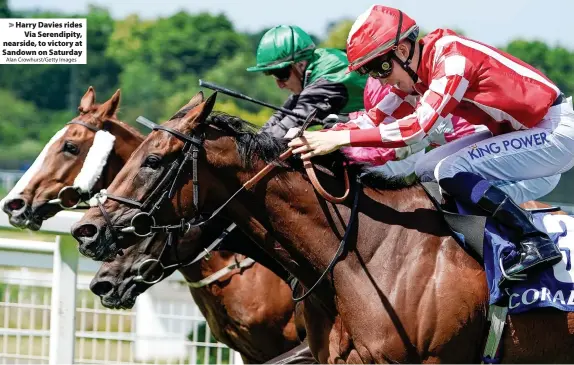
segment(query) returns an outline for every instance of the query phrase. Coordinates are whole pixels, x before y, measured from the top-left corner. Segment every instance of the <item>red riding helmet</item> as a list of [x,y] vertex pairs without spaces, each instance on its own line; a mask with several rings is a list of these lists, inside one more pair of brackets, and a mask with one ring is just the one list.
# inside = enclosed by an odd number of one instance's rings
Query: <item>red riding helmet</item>
[[373,5],[365,12],[358,17],[351,28],[347,42],[347,55],[349,63],[349,71],[355,71],[370,61],[395,49],[400,41],[408,38],[414,41],[418,35],[418,27],[415,21],[411,18],[397,9],[380,5]]

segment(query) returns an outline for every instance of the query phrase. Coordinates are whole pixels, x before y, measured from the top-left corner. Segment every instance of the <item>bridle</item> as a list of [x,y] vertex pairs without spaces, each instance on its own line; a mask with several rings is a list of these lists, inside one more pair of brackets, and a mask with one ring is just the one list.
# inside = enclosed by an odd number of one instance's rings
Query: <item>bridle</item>
[[[94,196],[91,204],[99,207],[107,226],[109,227],[114,240],[121,239],[123,233],[132,233],[140,237],[148,237],[157,232],[173,234],[185,234],[193,226],[201,226],[208,220],[197,223],[200,217],[195,217],[189,221],[182,219],[179,225],[157,225],[154,215],[166,201],[171,200],[177,191],[177,187],[181,176],[190,162],[192,163],[193,202],[194,208],[198,211],[199,188],[197,167],[199,155],[199,148],[203,146],[203,136],[188,136],[171,128],[155,124],[143,117],[138,117],[137,121],[153,130],[161,130],[169,133],[184,142],[182,152],[172,164],[167,172],[149,196],[141,203],[135,200],[110,194],[103,190]],[[140,211],[131,220],[129,226],[114,226],[109,215],[102,204],[108,199],[113,200]]]
[[[223,240],[236,226],[233,222],[231,225],[224,230],[216,240],[193,260],[185,263],[180,260],[177,246],[173,245],[173,235],[169,236],[158,257],[162,258],[167,247],[175,247],[174,254],[179,263],[166,266],[158,259],[148,259],[143,261],[138,268],[138,275],[134,280],[152,285],[162,280],[164,276],[164,272],[170,269],[176,269],[189,266],[204,258],[209,260],[211,251],[220,244]],[[94,194],[90,191],[84,191],[77,186],[65,186],[59,192],[57,198],[49,201],[48,204],[57,204],[64,209],[70,210],[84,208],[80,203],[86,203],[85,209],[91,207],[101,193]],[[75,124],[80,125],[96,133],[100,131],[105,130],[76,119],[67,123],[67,125]],[[228,271],[236,267],[244,268],[252,265],[253,260],[249,259],[245,259],[228,266],[226,269]],[[159,277],[146,280],[145,276],[149,269],[153,269],[157,266],[162,270]],[[187,284],[194,287],[199,287],[210,282],[214,278],[207,278],[195,283],[191,282]],[[139,122],[151,128],[157,126],[143,118]],[[192,154],[191,159],[197,158],[198,146],[194,145],[191,152]],[[176,182],[178,177],[185,164],[185,160],[174,180]],[[197,176],[197,160],[195,160],[194,169],[194,176]],[[197,200],[198,192],[195,188],[194,197],[194,204]],[[141,215],[135,221],[146,219],[145,215]],[[153,208],[149,213],[151,219],[153,220]],[[217,276],[221,276],[224,272],[224,270],[217,272]],[[135,231],[132,233],[146,237],[150,235],[142,235]],[[154,206],[159,206],[162,202],[157,202]],[[175,183],[170,190],[172,193],[175,186]],[[167,226],[166,231],[174,229]],[[165,180],[169,182],[169,173]],[[161,184],[155,191],[161,189]],[[152,228],[157,228],[154,223]],[[193,180],[196,184],[197,188],[197,180]],[[174,195],[170,193],[170,198]]]
[[[149,259],[143,262],[138,270],[138,280],[148,284],[156,283],[157,279],[149,280],[145,279],[145,273],[154,263],[165,269],[179,269],[190,265],[209,255],[209,253],[219,245],[222,239],[217,239],[200,253],[197,257],[187,262],[179,261],[178,263],[165,267],[161,262],[162,257],[169,247],[176,247],[174,236],[181,237],[191,229],[203,226],[214,218],[242,191],[254,185],[272,169],[274,165],[268,165],[238,190],[225,202],[206,218],[200,213],[198,205],[199,197],[198,162],[200,150],[203,146],[204,136],[201,134],[188,136],[171,128],[156,124],[144,117],[140,116],[135,121],[153,130],[165,131],[184,143],[182,151],[158,184],[143,203],[129,198],[113,195],[104,190],[94,196],[90,205],[98,207],[112,236],[115,241],[122,239],[124,233],[131,233],[141,237],[148,237],[156,233],[167,233],[168,237],[158,259]],[[154,216],[165,202],[171,200],[177,191],[179,181],[189,163],[192,163],[193,204],[197,215],[189,220],[181,219],[178,225],[157,225]],[[114,225],[103,204],[108,199],[118,202],[139,210],[130,221],[130,226],[122,226]],[[279,160],[284,160],[291,156],[291,149],[279,156]],[[221,235],[226,235],[225,231]]]
[[[92,199],[91,204],[99,208],[105,221],[106,227],[109,227],[112,237],[116,241],[122,238],[124,233],[132,233],[140,237],[148,237],[158,232],[168,233],[168,238],[157,259],[149,259],[140,264],[137,276],[134,280],[148,284],[154,284],[163,279],[163,271],[169,269],[177,269],[189,266],[204,257],[221,242],[221,238],[216,240],[193,260],[184,262],[179,259],[176,247],[176,258],[179,262],[165,267],[161,262],[162,257],[168,247],[174,247],[174,237],[183,235],[193,228],[200,227],[206,224],[214,218],[241,192],[252,187],[271,171],[276,166],[272,163],[268,164],[254,176],[244,184],[221,205],[206,218],[203,218],[198,206],[199,198],[198,164],[200,149],[203,149],[204,136],[203,132],[189,136],[171,128],[159,125],[141,116],[135,120],[141,124],[151,129],[167,132],[184,143],[183,150],[156,187],[143,203],[129,198],[112,195],[103,190]],[[179,179],[190,162],[192,166],[193,204],[196,214],[191,220],[181,219],[178,225],[157,225],[153,214],[158,212],[163,203],[172,199],[175,195]],[[299,301],[305,299],[322,281],[332,269],[345,250],[347,240],[357,216],[360,180],[357,180],[352,210],[343,238],[336,253],[326,269],[315,284],[302,296],[292,300]],[[129,226],[114,226],[103,204],[108,199],[115,201],[141,211],[131,218]],[[350,190],[347,172],[345,168],[345,177],[346,193],[341,197],[334,197],[327,193],[320,185],[313,172],[310,178],[319,193],[326,199],[339,203],[346,200]],[[162,271],[158,278],[152,278],[146,281],[145,274],[157,264]],[[316,110],[308,115],[297,136],[301,136],[304,131],[313,120],[316,114]],[[292,147],[279,156],[277,160],[284,161],[292,155]],[[314,170],[311,164],[305,167],[308,172]],[[225,230],[222,235],[226,235]]]
[[[94,194],[90,191],[83,191],[79,187],[75,186],[64,186],[59,192],[56,199],[49,200],[47,204],[57,204],[63,209],[70,210],[78,208],[89,208],[88,203],[84,206],[80,206],[81,203],[87,203]],[[76,119],[75,119],[65,124],[67,125],[71,125],[73,124],[80,125],[96,133],[103,130],[95,126]]]
[[[143,203],[129,198],[113,195],[104,190],[94,196],[90,204],[99,208],[114,241],[122,239],[124,233],[131,233],[141,237],[149,237],[157,233],[167,233],[168,237],[157,259],[147,259],[138,266],[138,274],[134,280],[152,285],[163,279],[165,270],[182,268],[192,265],[205,257],[209,258],[210,252],[218,246],[226,235],[234,228],[234,223],[226,230],[212,243],[193,259],[186,262],[180,259],[175,241],[193,228],[202,226],[218,215],[221,210],[229,203],[236,194],[204,220],[200,214],[189,220],[181,219],[178,225],[158,225],[154,216],[165,202],[170,200],[175,196],[180,178],[185,172],[188,165],[192,163],[193,204],[195,211],[199,212],[198,202],[199,198],[198,163],[200,148],[202,148],[204,139],[203,134],[189,136],[168,127],[158,125],[140,115],[136,120],[141,124],[153,130],[165,131],[185,143],[182,151],[158,184]],[[103,204],[108,199],[115,201],[139,210],[132,218],[129,226],[118,226],[113,224],[111,219]],[[174,248],[177,263],[165,267],[161,261],[168,248]],[[161,269],[160,275],[156,278],[146,278],[146,273],[157,267]]]

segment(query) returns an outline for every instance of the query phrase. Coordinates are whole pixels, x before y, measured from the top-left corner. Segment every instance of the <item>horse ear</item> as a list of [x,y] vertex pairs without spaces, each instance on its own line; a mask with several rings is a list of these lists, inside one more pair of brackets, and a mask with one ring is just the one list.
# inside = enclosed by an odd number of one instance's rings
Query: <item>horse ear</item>
[[95,92],[94,87],[90,86],[87,91],[82,98],[79,105],[78,110],[81,113],[86,113],[90,111],[95,102]]
[[190,110],[182,119],[183,124],[187,124],[189,129],[193,129],[195,125],[199,124],[206,120],[209,114],[211,113],[215,103],[216,97],[217,92],[213,93],[206,101]]
[[199,91],[195,96],[190,99],[186,106],[192,106],[194,107],[198,105],[204,101],[205,100],[204,95],[202,91]]
[[202,122],[206,120],[209,115],[212,111],[215,104],[216,99],[217,95],[217,91],[216,91],[206,100],[198,118],[199,122]]
[[198,93],[189,100],[189,102],[184,105],[175,113],[169,118],[169,120],[174,119],[176,115],[182,111],[184,109],[193,109],[204,101],[204,95],[202,91],[199,91]]
[[120,89],[118,89],[111,98],[99,107],[95,114],[96,118],[100,119],[113,117],[116,113],[120,103],[121,95]]

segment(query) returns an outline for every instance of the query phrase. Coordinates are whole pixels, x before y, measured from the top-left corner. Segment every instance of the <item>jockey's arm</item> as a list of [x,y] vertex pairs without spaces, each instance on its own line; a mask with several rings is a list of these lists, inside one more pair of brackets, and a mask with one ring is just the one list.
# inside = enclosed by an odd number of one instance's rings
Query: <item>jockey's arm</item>
[[[316,118],[323,119],[330,114],[338,114],[345,106],[348,99],[348,93],[346,87],[341,83],[335,83],[324,80],[319,80],[307,86],[299,95],[291,95],[283,107],[302,115],[307,115],[317,108],[318,110]],[[262,131],[272,134],[276,138],[283,138],[289,129],[302,126],[303,121],[295,117],[286,115],[278,110],[263,127]]]
[[[370,129],[374,128],[382,123],[391,123],[400,118],[404,117],[413,113],[415,109],[407,99],[408,95],[399,89],[392,87],[385,87],[383,91],[379,91],[379,100],[373,103],[374,105],[367,114],[364,114],[355,119],[343,124],[338,124],[333,127],[334,130]],[[389,161],[400,160],[405,158],[425,148],[429,145],[428,139],[414,145],[401,148],[379,148],[357,147],[346,148],[344,152],[351,160],[370,164],[374,166],[382,165]]]
[[380,123],[377,128],[350,130],[350,146],[396,148],[401,148],[414,145],[421,142],[434,132],[435,128],[446,122],[447,118],[460,102],[468,87],[469,81],[472,77],[472,68],[469,59],[457,54],[453,49],[452,54],[446,53],[439,58],[440,62],[435,67],[432,73],[433,77],[428,89],[418,103],[415,112],[394,122],[386,124]]

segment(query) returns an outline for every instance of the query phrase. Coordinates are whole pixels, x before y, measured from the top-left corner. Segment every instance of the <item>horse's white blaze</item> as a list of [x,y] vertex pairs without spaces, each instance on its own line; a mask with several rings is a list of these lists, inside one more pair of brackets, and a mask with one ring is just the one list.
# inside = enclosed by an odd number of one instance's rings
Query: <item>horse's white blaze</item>
[[95,133],[94,141],[87,155],[81,170],[75,179],[73,186],[78,188],[83,192],[90,192],[93,187],[100,177],[109,157],[114,145],[115,137],[107,131],[101,130]]
[[4,206],[5,201],[13,198],[21,194],[32,178],[40,169],[43,164],[45,158],[48,150],[57,140],[63,136],[67,129],[67,126],[66,126],[55,134],[49,141],[45,146],[34,162],[30,167],[19,180],[7,195],[0,202],[0,207]]

